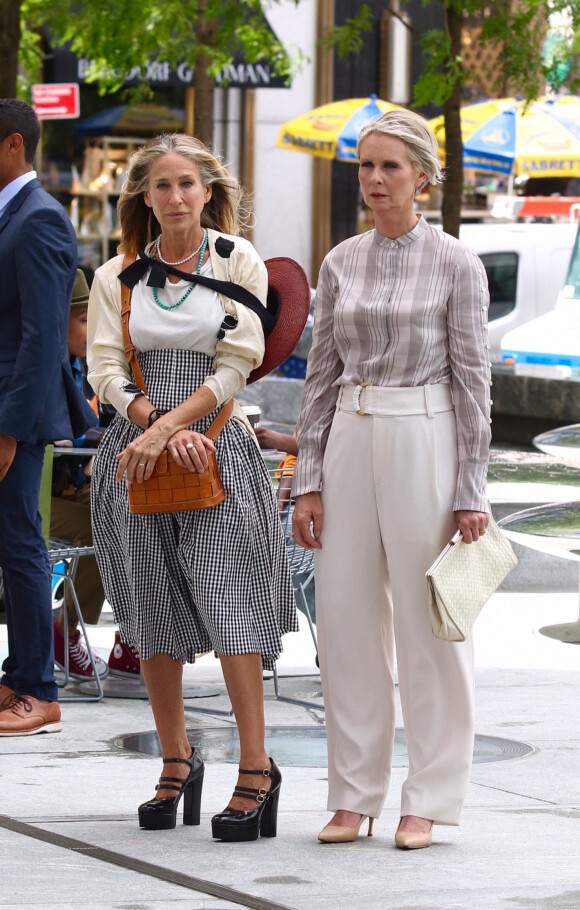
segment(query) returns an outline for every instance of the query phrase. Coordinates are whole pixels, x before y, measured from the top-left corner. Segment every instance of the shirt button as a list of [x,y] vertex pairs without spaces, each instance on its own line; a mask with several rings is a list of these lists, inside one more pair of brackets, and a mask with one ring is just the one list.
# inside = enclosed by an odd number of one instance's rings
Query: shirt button
[[481,306],[482,310],[486,311],[488,309],[487,305],[483,304]]
[[396,242],[391,242],[390,246],[391,248],[395,248],[397,246]]

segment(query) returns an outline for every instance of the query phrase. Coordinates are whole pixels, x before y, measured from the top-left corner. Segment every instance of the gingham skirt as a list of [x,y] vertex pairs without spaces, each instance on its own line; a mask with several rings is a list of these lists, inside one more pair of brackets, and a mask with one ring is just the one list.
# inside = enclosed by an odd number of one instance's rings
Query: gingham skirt
[[[120,629],[122,641],[138,647],[144,659],[164,652],[193,663],[197,654],[211,650],[224,655],[260,653],[264,669],[271,669],[282,649],[281,635],[298,629],[292,585],[285,544],[270,478],[257,444],[240,425],[230,418],[216,441],[217,458],[226,494],[225,501],[208,510],[147,515],[130,515],[125,482],[116,482],[117,455],[143,431],[118,414],[103,438],[96,457],[91,482],[93,541],[106,595]],[[138,355],[152,405],[160,409],[172,409],[188,397],[213,370],[213,359],[196,351],[160,350]],[[204,433],[215,416],[215,412],[193,426]]]

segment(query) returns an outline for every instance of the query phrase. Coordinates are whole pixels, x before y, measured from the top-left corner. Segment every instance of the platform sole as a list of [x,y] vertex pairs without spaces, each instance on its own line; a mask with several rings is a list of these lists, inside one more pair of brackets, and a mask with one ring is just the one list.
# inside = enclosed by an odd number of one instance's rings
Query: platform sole
[[212,838],[229,842],[246,842],[258,840],[260,833],[259,824],[251,828],[241,828],[236,829],[225,825],[212,825]]

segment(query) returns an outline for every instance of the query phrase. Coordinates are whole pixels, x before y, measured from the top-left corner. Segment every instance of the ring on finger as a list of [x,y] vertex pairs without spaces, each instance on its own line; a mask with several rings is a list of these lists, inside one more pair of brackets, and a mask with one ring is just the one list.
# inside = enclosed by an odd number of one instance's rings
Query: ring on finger
[[196,446],[195,444],[190,442],[186,445],[186,449],[196,448]]
[[146,465],[146,463],[138,463],[138,466],[145,467]]

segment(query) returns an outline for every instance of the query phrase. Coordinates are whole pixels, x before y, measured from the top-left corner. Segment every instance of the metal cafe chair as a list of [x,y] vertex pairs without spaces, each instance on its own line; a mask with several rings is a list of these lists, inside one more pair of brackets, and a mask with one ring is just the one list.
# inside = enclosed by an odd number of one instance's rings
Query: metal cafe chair
[[[57,578],[63,586],[63,593],[69,592],[88,653],[93,674],[93,681],[95,685],[95,693],[88,695],[71,695],[59,696],[59,701],[98,701],[102,699],[104,693],[87,633],[86,628],[74,583],[79,560],[84,556],[94,555],[94,548],[90,546],[77,546],[70,542],[59,538],[49,538],[48,553],[53,578]],[[68,647],[64,651],[65,656],[64,677],[63,681],[58,683],[59,688],[64,688],[71,680],[69,669],[69,658]],[[64,636],[66,642],[68,638],[68,612],[65,608],[63,612],[65,624]]]
[[[318,663],[318,654],[314,607],[311,607],[307,597],[307,591],[314,581],[314,552],[295,544],[292,534],[292,516],[294,509],[294,503],[290,499],[279,512],[283,530],[297,608],[306,617],[316,652],[316,663]],[[273,672],[274,689],[277,700],[289,703],[324,711],[324,704],[282,694],[280,687],[280,677],[275,665]],[[270,468],[270,474],[275,487],[278,479],[278,468]]]
[[[296,602],[298,610],[305,615],[316,651],[317,653],[317,640],[315,626],[315,614],[308,601],[306,594],[314,579],[314,556],[313,552],[300,547],[294,543],[292,536],[292,523],[293,503],[290,504],[279,513],[282,524]],[[274,692],[277,700],[317,710],[325,711],[323,703],[318,703],[283,694],[280,688],[280,678],[275,665],[273,671]],[[231,717],[234,713],[231,709],[227,711],[209,708],[204,708],[194,704],[185,709],[189,711],[221,716]],[[269,472],[275,487],[277,483],[276,469],[269,466]],[[291,678],[307,678],[300,676]]]
[[[101,680],[98,675],[93,652],[90,644],[75,587],[75,579],[79,561],[84,556],[94,555],[94,548],[90,546],[76,546],[73,542],[49,536],[48,531],[50,524],[50,501],[52,477],[52,461],[55,455],[63,457],[76,453],[73,448],[47,446],[41,483],[40,507],[47,544],[50,566],[53,579],[57,579],[62,586],[63,595],[69,592],[89,656],[96,690],[90,694],[68,695],[59,696],[60,702],[75,701],[100,701],[104,696]],[[68,647],[65,648],[64,680],[57,683],[62,690],[72,681],[69,670],[69,660]],[[64,609],[65,628],[64,633],[65,643],[68,639],[68,611]],[[85,449],[82,454],[94,455],[96,450]]]

